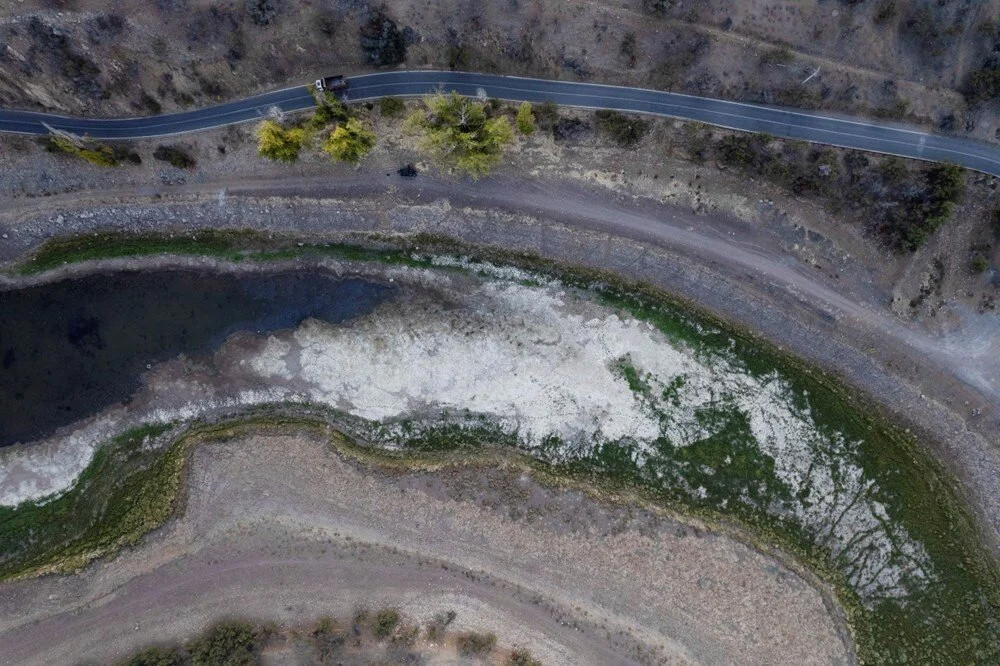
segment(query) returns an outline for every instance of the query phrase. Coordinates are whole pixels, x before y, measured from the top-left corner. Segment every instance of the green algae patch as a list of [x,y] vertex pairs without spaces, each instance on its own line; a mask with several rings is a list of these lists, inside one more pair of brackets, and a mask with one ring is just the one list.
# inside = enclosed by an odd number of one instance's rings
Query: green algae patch
[[333,258],[348,261],[372,261],[413,264],[406,253],[375,250],[348,243],[320,243],[299,241],[297,237],[268,234],[245,230],[207,229],[188,233],[163,233],[140,235],[117,232],[54,238],[45,242],[13,270],[19,275],[30,275],[41,273],[66,265],[94,260],[145,257],[161,255],[208,257],[234,262],[251,261],[261,262],[287,260]]
[[264,236],[250,232],[226,232],[214,230],[190,234],[137,236],[121,233],[102,233],[94,235],[49,239],[25,262],[15,269],[22,275],[41,273],[61,266],[90,260],[147,256],[165,254],[208,256],[237,261],[243,258],[242,247],[254,247],[264,240]]
[[178,442],[163,450],[150,444],[169,430],[171,426],[151,425],[127,431],[99,449],[72,489],[57,497],[37,502],[23,503],[15,507],[0,507],[0,580],[52,572],[68,572],[79,568],[91,560],[135,542],[166,519],[177,492],[177,479],[183,463],[182,447]]

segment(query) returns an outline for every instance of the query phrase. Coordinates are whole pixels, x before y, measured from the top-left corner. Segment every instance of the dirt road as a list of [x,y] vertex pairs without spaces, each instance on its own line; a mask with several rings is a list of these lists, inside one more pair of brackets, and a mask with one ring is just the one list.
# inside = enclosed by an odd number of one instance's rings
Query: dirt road
[[515,467],[452,469],[441,472],[386,473],[354,466],[316,438],[273,435],[199,447],[193,455],[186,513],[133,549],[74,576],[53,576],[0,586],[0,664],[107,663],[146,643],[183,639],[219,616],[236,615],[294,625],[311,622],[323,614],[348,615],[357,607],[397,606],[414,619],[429,619],[436,611],[457,611],[456,628],[496,631],[501,644],[524,646],[545,663],[848,663],[841,618],[829,613],[821,594],[787,566],[734,540],[640,510],[597,503],[577,492],[543,487]]

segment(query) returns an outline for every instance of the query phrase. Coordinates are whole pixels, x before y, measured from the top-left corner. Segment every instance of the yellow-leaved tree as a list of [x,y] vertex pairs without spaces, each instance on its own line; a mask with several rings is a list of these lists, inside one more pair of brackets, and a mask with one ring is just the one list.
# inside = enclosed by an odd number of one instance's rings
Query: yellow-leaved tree
[[274,120],[269,119],[261,122],[258,126],[256,132],[258,143],[258,154],[268,159],[283,162],[295,162],[298,158],[303,144],[307,136],[306,130],[300,127],[284,128]]
[[343,161],[355,164],[372,150],[375,144],[376,138],[375,134],[369,130],[356,118],[351,118],[336,127],[324,142],[321,149],[336,160]]
[[406,128],[420,134],[422,146],[437,158],[474,178],[489,174],[513,139],[513,131],[507,118],[503,116],[491,117],[481,102],[463,97],[453,92],[447,95],[440,93],[424,98],[424,109],[416,111],[407,118]]
[[516,116],[516,123],[519,132],[524,135],[529,135],[533,133],[535,129],[535,117],[532,110],[531,102],[525,101],[519,107]]

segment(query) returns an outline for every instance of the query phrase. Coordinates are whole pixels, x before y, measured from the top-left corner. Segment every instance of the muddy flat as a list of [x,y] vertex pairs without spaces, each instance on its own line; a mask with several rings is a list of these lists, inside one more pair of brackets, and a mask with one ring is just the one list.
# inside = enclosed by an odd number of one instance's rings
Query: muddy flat
[[578,491],[545,487],[514,466],[446,468],[438,471],[383,471],[347,461],[327,443],[308,435],[258,435],[246,439],[198,446],[191,455],[186,511],[134,548],[79,573],[4,584],[0,589],[0,664],[108,663],[146,644],[182,641],[219,617],[237,615],[287,625],[308,623],[325,614],[345,615],[360,607],[395,606],[418,621],[454,609],[457,628],[494,631],[502,643],[524,647],[545,663],[847,663],[852,660],[839,618],[831,614],[820,591],[783,563],[732,538],[635,508],[601,503]]

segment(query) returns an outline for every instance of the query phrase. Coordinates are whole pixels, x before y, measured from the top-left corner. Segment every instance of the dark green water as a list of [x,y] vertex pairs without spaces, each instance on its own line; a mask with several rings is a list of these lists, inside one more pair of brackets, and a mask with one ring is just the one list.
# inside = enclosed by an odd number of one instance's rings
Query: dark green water
[[357,279],[340,279],[315,271],[235,275],[182,271],[104,273],[15,291],[0,291],[0,446],[36,440],[108,406],[130,399],[148,365],[186,354],[204,354],[217,348],[232,333],[243,330],[266,332],[294,326],[310,316],[336,323],[365,313],[392,294],[392,287]]

